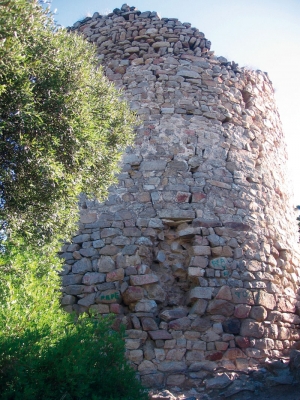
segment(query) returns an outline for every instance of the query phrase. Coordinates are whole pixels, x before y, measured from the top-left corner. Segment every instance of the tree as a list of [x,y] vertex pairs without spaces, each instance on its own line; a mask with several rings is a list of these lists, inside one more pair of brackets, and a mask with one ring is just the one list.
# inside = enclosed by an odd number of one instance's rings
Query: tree
[[125,103],[120,101],[120,93],[106,80],[97,64],[95,49],[78,36],[56,27],[48,11],[43,10],[35,0],[0,0],[0,192],[1,196],[0,219],[7,225],[6,232],[11,233],[17,231],[27,238],[42,244],[54,236],[64,238],[70,233],[78,216],[77,205],[78,195],[84,191],[88,196],[103,199],[109,186],[114,182],[121,151],[131,142],[133,135],[132,126],[135,120]]
[[0,256],[0,375],[1,399],[20,399],[111,400],[147,399],[146,395],[124,357],[124,333],[111,330],[111,320],[93,316],[77,317],[75,321],[59,307],[60,280],[58,274],[61,268],[61,261],[56,254],[62,242],[71,232],[77,219],[78,195],[82,192],[102,200],[105,196],[107,188],[114,182],[121,151],[132,141],[135,118],[124,102],[119,101],[120,93],[107,82],[97,64],[95,50],[78,36],[57,29],[48,12],[43,10],[35,0],[0,0],[0,218],[6,235],[5,250]]

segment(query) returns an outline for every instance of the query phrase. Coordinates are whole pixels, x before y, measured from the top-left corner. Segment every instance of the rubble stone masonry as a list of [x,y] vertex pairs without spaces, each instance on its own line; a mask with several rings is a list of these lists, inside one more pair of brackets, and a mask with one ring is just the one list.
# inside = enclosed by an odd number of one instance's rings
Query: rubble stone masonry
[[73,25],[69,32],[77,32],[96,45],[107,78],[124,91],[124,96],[140,119],[134,146],[125,152],[118,185],[111,188],[108,200],[102,204],[82,198],[80,230],[71,243],[64,246],[62,256],[66,262],[62,273],[63,287],[62,306],[68,311],[84,312],[90,310],[103,314],[114,313],[127,328],[126,348],[128,358],[140,376],[143,384],[152,387],[165,385],[194,387],[205,377],[205,371],[222,369],[244,371],[261,363],[267,358],[276,359],[288,356],[291,348],[300,348],[299,255],[296,221],[286,181],[286,150],[279,115],[274,102],[274,90],[266,72],[246,70],[209,50],[211,44],[199,30],[174,18],[160,18],[156,12],[141,12],[132,7],[124,5],[105,16],[95,15]]

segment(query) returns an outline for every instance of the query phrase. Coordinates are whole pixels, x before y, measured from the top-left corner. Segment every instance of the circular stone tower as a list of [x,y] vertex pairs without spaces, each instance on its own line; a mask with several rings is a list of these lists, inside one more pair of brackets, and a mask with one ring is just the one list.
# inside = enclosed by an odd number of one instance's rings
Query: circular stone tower
[[84,312],[90,309],[101,314],[114,313],[127,328],[126,348],[128,357],[146,385],[197,385],[203,378],[203,371],[216,369],[247,370],[268,358],[275,359],[288,356],[290,349],[300,347],[298,286],[299,282],[299,254],[296,222],[287,187],[285,167],[287,156],[278,112],[275,105],[272,86],[266,72],[243,69],[210,51],[210,43],[200,31],[174,18],[161,18],[154,12],[141,12],[125,5],[104,17],[97,13],[70,28],[98,46],[98,53],[107,78],[124,91],[124,95],[142,123],[137,127],[135,145],[124,154],[118,186],[111,188],[108,200],[103,204],[82,199],[80,230],[71,244],[64,247],[65,268],[63,274],[63,307],[68,311]]

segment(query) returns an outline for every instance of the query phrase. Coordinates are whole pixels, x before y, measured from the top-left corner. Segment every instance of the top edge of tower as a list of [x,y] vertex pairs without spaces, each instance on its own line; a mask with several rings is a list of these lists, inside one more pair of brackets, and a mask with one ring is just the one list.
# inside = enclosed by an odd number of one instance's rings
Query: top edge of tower
[[87,17],[74,23],[72,27],[67,27],[67,31],[80,31],[87,25],[97,23],[101,20],[108,20],[120,17],[129,22],[138,19],[142,20],[145,19],[150,19],[153,23],[161,21],[167,26],[174,29],[184,29],[185,33],[189,33],[193,34],[192,42],[189,47],[195,50],[198,46],[200,51],[197,55],[208,59],[232,70],[236,73],[240,73],[244,71],[256,72],[256,73],[265,75],[268,81],[272,83],[269,78],[268,73],[260,70],[259,69],[255,71],[248,67],[239,67],[239,64],[234,61],[230,61],[226,58],[222,56],[216,56],[214,51],[211,50],[211,41],[206,38],[205,34],[188,22],[182,22],[177,18],[172,18],[162,17],[155,11],[140,11],[137,7],[129,5],[125,3],[119,8],[114,8],[112,12],[102,15],[98,12],[94,12],[93,17]]

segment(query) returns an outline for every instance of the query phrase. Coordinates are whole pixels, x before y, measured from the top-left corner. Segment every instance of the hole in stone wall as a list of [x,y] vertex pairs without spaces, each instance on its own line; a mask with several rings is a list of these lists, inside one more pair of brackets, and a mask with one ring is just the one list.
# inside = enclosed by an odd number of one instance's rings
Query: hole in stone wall
[[232,118],[226,117],[222,122],[222,124],[224,124],[229,122],[233,119]]
[[245,104],[245,107],[246,109],[250,107],[250,100],[252,96],[250,93],[244,90],[245,91],[241,91],[243,100]]

